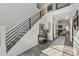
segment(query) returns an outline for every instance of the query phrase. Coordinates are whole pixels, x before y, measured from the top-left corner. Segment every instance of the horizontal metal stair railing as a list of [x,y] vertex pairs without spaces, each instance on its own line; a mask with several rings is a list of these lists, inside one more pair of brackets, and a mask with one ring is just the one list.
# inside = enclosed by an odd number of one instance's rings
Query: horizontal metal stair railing
[[40,18],[40,13],[39,12],[35,14],[21,23],[14,28],[8,32],[6,34],[6,50],[7,52],[21,39],[33,26]]
[[[22,29],[24,26],[25,23],[26,26],[25,22],[23,25],[18,28],[14,31],[8,35],[6,37],[7,40],[5,41],[8,41],[8,39],[12,38],[10,37],[16,34],[17,31],[18,33],[18,30]],[[28,26],[28,25],[27,24],[27,26]]]

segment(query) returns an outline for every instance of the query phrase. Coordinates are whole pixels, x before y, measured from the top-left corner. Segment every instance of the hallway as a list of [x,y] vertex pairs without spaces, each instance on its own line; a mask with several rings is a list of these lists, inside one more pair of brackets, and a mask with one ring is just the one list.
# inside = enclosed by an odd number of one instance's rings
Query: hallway
[[64,36],[61,36],[55,40],[49,47],[49,48],[46,49],[42,51],[44,53],[50,56],[72,56],[73,55],[72,48],[71,44],[72,46],[72,44],[69,40],[69,38],[66,39]]

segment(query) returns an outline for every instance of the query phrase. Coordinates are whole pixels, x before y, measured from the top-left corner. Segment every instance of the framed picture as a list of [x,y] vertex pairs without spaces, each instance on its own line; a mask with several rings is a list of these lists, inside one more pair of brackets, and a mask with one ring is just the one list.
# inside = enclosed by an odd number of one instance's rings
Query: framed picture
[[48,12],[52,10],[53,8],[52,9],[52,4],[50,4],[47,8],[47,10]]

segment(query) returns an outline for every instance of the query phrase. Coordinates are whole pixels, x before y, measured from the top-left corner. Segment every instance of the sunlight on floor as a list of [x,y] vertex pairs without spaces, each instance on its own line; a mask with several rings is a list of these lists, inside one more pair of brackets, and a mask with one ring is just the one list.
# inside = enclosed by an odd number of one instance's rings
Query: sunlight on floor
[[51,56],[63,56],[61,55],[66,56],[72,56],[73,54],[72,49],[73,51],[73,48],[68,46],[59,45],[55,45],[51,47],[49,47],[41,52],[45,53],[44,54]]

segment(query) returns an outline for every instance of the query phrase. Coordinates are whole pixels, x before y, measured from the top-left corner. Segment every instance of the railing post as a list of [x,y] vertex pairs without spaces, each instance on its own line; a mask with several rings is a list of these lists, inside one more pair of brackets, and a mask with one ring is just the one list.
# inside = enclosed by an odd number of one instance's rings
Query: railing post
[[6,55],[6,51],[5,38],[5,27],[4,26],[0,26],[0,56],[5,56]]
[[29,17],[29,29],[31,29],[31,19]]

